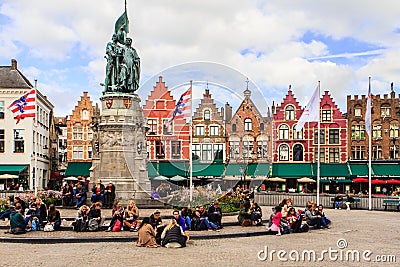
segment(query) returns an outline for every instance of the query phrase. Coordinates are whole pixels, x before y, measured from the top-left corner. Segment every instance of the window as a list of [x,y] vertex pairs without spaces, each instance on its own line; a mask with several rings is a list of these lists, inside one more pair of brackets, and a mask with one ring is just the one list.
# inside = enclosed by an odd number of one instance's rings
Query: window
[[210,126],[210,136],[218,136],[219,134],[219,126]]
[[212,161],[212,145],[210,144],[203,144],[202,147],[202,161]]
[[303,138],[303,129],[305,128],[303,128],[299,131],[297,133],[296,129],[296,125],[294,125],[293,128],[293,139],[298,140],[302,140]]
[[[320,131],[320,144],[325,144],[325,130],[323,129],[321,130]],[[318,130],[315,130],[314,133],[314,144],[318,144]]]
[[260,123],[260,131],[264,131],[264,123]]
[[382,137],[382,126],[380,125],[373,125],[372,128],[372,138],[375,139],[381,139]]
[[293,161],[303,161],[303,149],[302,145],[298,144],[296,144],[293,148]]
[[289,149],[288,145],[284,144],[279,147],[279,160],[282,161],[288,161],[289,159]]
[[232,132],[236,132],[236,124],[232,124]]
[[352,139],[364,139],[365,137],[365,125],[354,125],[351,127],[352,135]]
[[322,110],[322,121],[324,122],[333,120],[332,119],[332,114],[331,110]]
[[279,127],[279,139],[282,140],[288,140],[289,138],[289,128],[288,126],[284,124]]
[[92,141],[93,139],[93,131],[90,127],[88,130],[88,138],[87,139],[88,141]]
[[5,131],[4,129],[0,129],[0,153],[5,152]]
[[204,120],[209,121],[210,119],[210,110],[204,110]]
[[329,148],[329,163],[339,163],[340,161],[340,159],[339,148]]
[[214,144],[213,146],[214,160],[223,160],[223,145],[221,144]]
[[268,146],[268,142],[266,141],[258,141],[257,144],[257,157],[260,158],[267,158],[268,156],[268,149],[267,151]]
[[239,157],[239,141],[231,141],[229,142],[230,154],[230,158],[231,158],[235,159]]
[[92,159],[92,154],[93,156],[92,151],[92,147],[90,144],[88,147],[88,152],[87,157],[88,159]]
[[147,121],[147,125],[149,128],[148,134],[151,135],[157,135],[158,131],[157,130],[157,119],[148,119]]
[[155,141],[156,149],[156,158],[159,159],[164,159],[165,157],[165,148],[164,141],[157,140]]
[[339,129],[329,129],[329,144],[339,144]]
[[89,111],[85,109],[83,110],[82,111],[82,120],[89,120]]
[[398,158],[399,150],[399,146],[393,145],[391,145],[390,148],[390,159],[396,159]]
[[363,146],[352,146],[351,149],[351,155],[352,159],[356,160],[359,159],[365,159],[365,147]]
[[[325,163],[326,159],[325,158],[325,149],[320,149],[320,163]],[[318,150],[316,150],[318,149],[314,150],[314,157],[313,161],[316,162],[317,162],[318,156]]]
[[243,144],[243,157],[246,158],[252,158],[252,154],[254,154],[253,143],[252,141],[244,141]]
[[289,121],[290,120],[294,120],[295,118],[295,114],[294,110],[295,110],[293,106],[292,105],[288,105],[287,107],[286,105],[285,114],[285,120]]
[[204,136],[204,126],[196,126],[196,136]]
[[398,124],[390,124],[390,137],[393,138],[398,138],[399,136],[399,128]]
[[163,119],[163,135],[172,135],[173,133],[173,122],[169,122],[169,119]]
[[74,127],[73,128],[73,140],[83,140],[83,128],[81,127],[76,127],[78,126]]
[[0,119],[4,119],[5,108],[4,105],[5,102],[4,101],[0,101]]
[[382,159],[382,147],[378,145],[373,145],[372,148],[372,159],[378,160],[376,159]]
[[181,141],[171,141],[171,144],[172,158],[177,159],[179,159],[181,156]]
[[201,154],[201,148],[200,144],[192,144],[192,156],[193,160],[200,160]]
[[250,118],[246,118],[244,121],[244,130],[247,131],[252,131],[252,120]]
[[17,153],[23,153],[24,151],[24,130],[22,129],[18,129],[14,130],[14,152]]
[[354,111],[354,116],[357,117],[361,117],[362,115],[361,116],[362,112],[361,114],[361,108],[355,108]]
[[83,146],[73,146],[73,159],[83,159]]
[[381,117],[385,118],[386,117],[390,117],[390,107],[381,107]]

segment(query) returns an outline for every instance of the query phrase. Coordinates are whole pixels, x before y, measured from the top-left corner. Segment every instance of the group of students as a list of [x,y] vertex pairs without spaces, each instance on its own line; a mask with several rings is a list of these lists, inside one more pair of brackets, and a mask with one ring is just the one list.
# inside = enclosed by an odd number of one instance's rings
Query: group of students
[[285,198],[280,204],[273,208],[273,212],[270,217],[269,225],[266,230],[270,233],[275,233],[279,236],[283,234],[307,232],[311,226],[316,229],[329,228],[331,222],[326,216],[324,210],[323,205],[318,205],[312,201],[308,201],[304,210],[299,209],[297,212],[293,205],[291,198]]
[[220,206],[218,201],[215,201],[207,210],[201,205],[196,206],[193,210],[188,207],[183,208],[180,213],[181,218],[178,220],[181,220],[180,225],[185,229],[193,231],[209,230],[210,231],[219,231],[223,228],[222,221],[222,210]]
[[6,232],[13,234],[21,234],[25,233],[29,231],[40,231],[38,230],[50,231],[59,230],[61,226],[61,219],[60,212],[56,208],[54,204],[51,204],[48,209],[39,197],[33,197],[29,198],[29,202],[27,203],[20,198],[15,196],[15,198],[11,195],[8,200],[8,209],[0,214],[0,218],[5,218],[9,219],[10,229]]

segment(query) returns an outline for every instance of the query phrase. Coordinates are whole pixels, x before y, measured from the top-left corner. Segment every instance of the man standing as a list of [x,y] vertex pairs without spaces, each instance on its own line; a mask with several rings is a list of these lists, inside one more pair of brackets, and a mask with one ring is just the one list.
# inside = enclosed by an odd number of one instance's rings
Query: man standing
[[121,71],[121,76],[120,78],[121,82],[121,86],[125,92],[132,92],[136,91],[139,87],[140,73],[140,59],[136,51],[132,46],[132,39],[128,37],[126,40],[124,49],[123,54],[123,61]]
[[104,92],[109,92],[113,91],[111,87],[117,85],[120,66],[119,62],[122,55],[122,51],[121,47],[117,44],[118,40],[117,35],[113,34],[111,42],[107,43],[106,50],[106,56],[105,56],[107,60],[106,71],[106,75],[104,87]]

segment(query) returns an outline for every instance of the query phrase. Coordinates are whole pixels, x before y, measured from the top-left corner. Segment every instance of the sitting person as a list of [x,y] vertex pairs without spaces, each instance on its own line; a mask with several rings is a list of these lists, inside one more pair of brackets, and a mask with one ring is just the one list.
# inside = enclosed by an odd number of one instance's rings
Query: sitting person
[[162,221],[160,213],[160,211],[156,209],[154,213],[150,215],[149,220],[149,222],[156,231],[156,237],[155,235],[156,243],[160,245],[161,243],[161,235],[165,227],[165,226]]
[[351,196],[348,195],[350,194],[346,194],[346,201],[345,203],[347,207],[347,210],[350,210],[351,204],[355,203],[354,202],[354,198]]
[[286,218],[289,208],[293,206],[291,198],[286,198],[281,202],[280,206],[282,207],[282,214],[283,218]]
[[138,229],[138,240],[136,244],[136,246],[141,247],[150,247],[155,248],[159,246],[156,242],[156,232],[150,223],[149,217],[145,217],[142,221]]
[[184,207],[181,211],[181,216],[185,219],[186,227],[187,229],[191,229],[192,212],[192,210],[188,207]]
[[262,225],[262,210],[260,206],[255,202],[254,202],[251,207],[250,209],[250,213],[252,224],[253,225]]
[[275,212],[272,216],[272,225],[269,227],[267,227],[267,231],[273,232],[277,232],[277,234],[275,235],[279,236],[281,235],[280,222],[281,224],[282,212],[281,214],[282,207],[278,206],[275,207]]
[[[167,225],[162,233],[161,237],[162,239],[162,246],[165,247],[185,247],[186,245],[186,241],[188,240],[188,236],[184,233],[184,231],[181,226],[177,223],[176,219],[172,219],[168,225]],[[179,211],[178,214],[179,216]]]
[[110,181],[106,187],[105,186],[104,193],[104,207],[107,208],[112,208],[113,203],[115,199],[115,188],[114,184]]
[[66,183],[62,189],[62,191],[63,205],[68,206],[72,206],[73,200],[73,187],[67,183]]
[[220,228],[222,228],[222,222],[221,224],[222,216],[222,210],[220,206],[219,208],[219,202],[215,200],[214,204],[209,207],[208,212],[208,221],[216,225]]
[[318,213],[321,217],[321,226],[325,227],[325,228],[329,226],[331,224],[331,220],[328,219],[325,214],[323,205],[321,203],[318,207]]
[[99,231],[104,222],[104,218],[101,216],[101,212],[102,204],[101,202],[94,202],[91,207],[88,215],[89,217],[89,223],[88,227],[89,231]]
[[36,204],[37,208],[36,217],[38,218],[40,225],[40,227],[44,227],[45,223],[46,225],[47,217],[47,208],[46,204],[42,202],[42,201],[38,196],[36,199]]
[[182,229],[184,233],[186,230],[186,226],[185,219],[180,215],[178,210],[174,210],[173,213],[173,217],[170,219],[176,220],[177,223]]
[[[239,211],[238,220],[239,224],[243,226],[249,226],[251,223],[251,214],[250,210],[251,206],[250,200],[246,198],[241,206],[241,210]],[[246,223],[247,222],[249,223]]]
[[131,231],[134,232],[138,231],[139,221],[139,211],[134,201],[132,200],[130,200],[126,209],[125,208],[124,216],[123,225],[124,223],[123,229],[127,231]]
[[76,221],[73,223],[74,229],[74,231],[78,232],[82,232],[87,230],[87,228],[89,220],[89,210],[88,206],[84,205],[82,206],[81,206],[77,213]]
[[15,206],[15,208],[11,211],[10,218],[10,233],[14,234],[18,234],[25,233],[26,231],[26,223],[24,218],[22,214],[22,207],[20,203],[16,203]]
[[199,210],[195,210],[192,220],[191,225],[192,226],[191,230],[198,231],[203,230],[207,230],[207,229],[211,231],[213,230],[220,231],[217,225],[213,223],[208,221],[206,217],[204,215],[202,216]]
[[160,197],[159,193],[155,190],[153,190],[151,195],[151,199],[154,199],[152,200],[156,199],[160,199]]
[[48,213],[47,224],[53,225],[53,229],[56,230],[60,230],[61,226],[61,218],[59,210],[57,210],[54,204],[51,204],[49,207]]
[[[121,203],[119,201],[115,201],[114,206],[112,210],[112,218],[110,223],[109,226],[106,231],[109,232],[113,230],[114,229],[114,225],[119,221],[119,223],[122,227],[123,224],[124,210]],[[121,226],[120,229],[123,229]],[[117,228],[116,230],[118,230]]]
[[93,186],[92,190],[92,194],[91,201],[92,203],[99,202],[103,203],[104,201],[104,191],[105,187],[104,186],[101,182],[101,180],[98,180],[96,184]]
[[76,187],[75,200],[76,198],[76,208],[79,208],[86,203],[87,196],[86,191],[87,193],[85,186],[78,182],[77,186]]
[[313,204],[309,204],[306,209],[305,214],[306,221],[309,226],[313,226],[317,229],[321,228],[322,221],[321,220],[321,215],[318,215],[317,211],[316,213],[316,205],[315,203]]
[[343,199],[341,195],[340,194],[339,192],[335,197],[334,199],[335,205],[335,209],[341,209],[341,204]]
[[300,230],[302,222],[301,217],[296,213],[295,208],[291,207],[292,208],[289,208],[286,218],[287,223],[294,234],[300,232]]

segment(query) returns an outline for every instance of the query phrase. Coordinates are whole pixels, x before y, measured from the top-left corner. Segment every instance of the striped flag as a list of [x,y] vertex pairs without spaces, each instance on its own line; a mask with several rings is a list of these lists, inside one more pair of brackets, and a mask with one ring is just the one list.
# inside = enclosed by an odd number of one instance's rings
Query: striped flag
[[33,89],[28,92],[19,98],[15,100],[9,105],[8,109],[10,109],[14,114],[14,119],[18,120],[17,121],[16,124],[18,124],[19,123],[21,119],[28,117],[32,117],[34,118],[36,113],[35,100],[35,89]]
[[369,85],[367,99],[367,103],[365,117],[365,129],[368,135],[370,135],[371,129],[371,90],[370,77],[369,80]]
[[176,105],[174,112],[173,111],[172,115],[168,121],[170,123],[176,118],[184,118],[191,115],[190,113],[191,111],[191,102],[190,104],[191,96],[191,88],[192,90],[191,86],[189,89],[182,94],[179,100]]
[[297,133],[298,132],[301,131],[304,126],[305,122],[318,122],[319,120],[319,110],[320,102],[319,104],[320,99],[319,94],[319,85],[318,85],[314,92],[305,109],[300,117],[295,129]]

